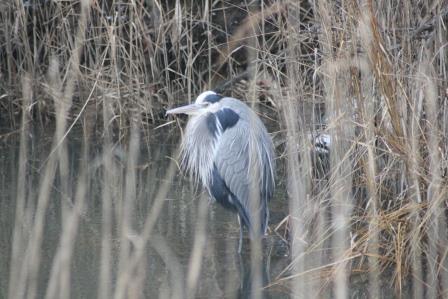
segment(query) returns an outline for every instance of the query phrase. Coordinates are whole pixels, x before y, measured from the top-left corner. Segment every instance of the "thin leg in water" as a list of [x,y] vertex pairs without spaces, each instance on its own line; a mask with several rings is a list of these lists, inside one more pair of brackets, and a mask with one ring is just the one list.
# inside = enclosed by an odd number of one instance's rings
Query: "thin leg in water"
[[240,228],[239,244],[238,247],[238,253],[241,254],[243,239],[243,227],[240,216],[238,214],[237,218],[238,216],[238,221]]

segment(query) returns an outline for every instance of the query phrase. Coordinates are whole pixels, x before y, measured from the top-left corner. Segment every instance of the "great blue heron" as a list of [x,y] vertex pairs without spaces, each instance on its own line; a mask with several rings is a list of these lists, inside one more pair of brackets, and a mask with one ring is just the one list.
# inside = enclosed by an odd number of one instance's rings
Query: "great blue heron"
[[272,140],[261,120],[247,105],[236,99],[229,97],[224,97],[212,91],[206,91],[199,95],[193,104],[188,105],[168,110],[166,114],[186,114],[191,116],[187,125],[181,147],[181,159],[183,167],[189,171],[191,175],[200,181],[212,197],[224,207],[237,213],[240,226],[240,235],[238,251],[241,252],[243,230],[243,226],[247,227],[251,237],[258,237],[266,232],[269,218],[268,201],[273,196],[274,186],[274,149]]

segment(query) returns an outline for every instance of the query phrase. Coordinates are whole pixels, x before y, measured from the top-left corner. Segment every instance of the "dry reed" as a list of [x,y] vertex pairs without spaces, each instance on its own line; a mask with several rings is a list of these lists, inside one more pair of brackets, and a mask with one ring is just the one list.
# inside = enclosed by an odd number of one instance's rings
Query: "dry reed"
[[[178,169],[174,160],[166,170],[164,182],[158,188],[140,226],[135,223],[139,198],[138,162],[142,146],[142,128],[153,134],[151,123],[165,122],[164,108],[190,100],[205,88],[223,87],[223,93],[243,96],[269,120],[274,128],[279,164],[285,172],[278,185],[285,186],[287,198],[273,198],[288,207],[285,219],[290,250],[289,265],[267,284],[266,289],[285,286],[293,298],[342,298],[357,296],[384,297],[392,285],[396,297],[433,298],[446,296],[448,286],[446,194],[448,108],[447,6],[445,1],[314,1],[270,0],[258,5],[245,1],[204,1],[200,3],[184,1],[87,1],[59,2],[19,0],[0,4],[0,111],[4,128],[20,128],[20,143],[15,192],[15,220],[11,244],[7,298],[70,298],[73,255],[80,223],[85,217],[90,187],[94,180],[88,161],[94,137],[101,136],[101,224],[97,296],[101,298],[143,298],[147,276],[147,250],[151,248],[159,255],[170,275],[169,287],[161,288],[159,296],[195,298],[201,294],[201,274],[207,254],[206,203],[199,204],[193,245],[185,265],[175,256],[179,253],[155,230],[173,178]],[[52,209],[52,189],[57,180],[60,186],[62,222],[48,280],[43,286],[40,278],[45,217]],[[34,126],[46,127],[49,122],[55,125],[52,148],[39,170],[40,180],[34,194],[26,186],[33,183],[30,177],[29,136]],[[76,180],[72,180],[67,137],[82,121],[84,130],[83,152]],[[254,242],[251,268],[253,273],[252,296],[261,298],[262,272],[259,263],[263,256],[261,244]],[[332,138],[328,153],[319,154],[313,136],[326,133]],[[126,158],[124,170],[114,161],[114,150],[123,144]],[[226,84],[234,77],[247,79],[242,85]]]

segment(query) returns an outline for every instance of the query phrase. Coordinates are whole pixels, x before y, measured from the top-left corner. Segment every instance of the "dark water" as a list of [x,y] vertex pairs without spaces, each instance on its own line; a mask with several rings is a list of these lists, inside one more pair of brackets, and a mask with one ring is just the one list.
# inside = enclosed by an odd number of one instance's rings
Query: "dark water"
[[[132,215],[132,226],[137,235],[141,229],[159,189],[167,184],[169,190],[158,218],[155,229],[145,250],[143,271],[136,276],[143,280],[141,298],[176,297],[176,291],[185,289],[196,232],[197,222],[201,219],[198,210],[201,203],[206,202],[207,206],[205,232],[206,239],[195,298],[244,298],[250,295],[252,277],[250,262],[250,244],[246,237],[241,256],[237,254],[239,227],[235,215],[214,203],[208,203],[208,196],[205,192],[195,191],[193,185],[177,169],[174,178],[167,177],[167,170],[172,162],[180,139],[177,128],[164,127],[142,131],[135,184],[136,197]],[[102,188],[104,176],[99,158],[102,154],[101,144],[94,138],[91,142],[89,154],[89,184],[86,197],[86,206],[82,214],[71,263],[70,291],[73,298],[94,298],[98,296],[102,237]],[[0,266],[0,298],[7,298],[17,190],[17,175],[19,151],[19,134],[3,139],[0,148],[0,225]],[[38,281],[38,298],[43,297],[47,289],[52,263],[62,232],[62,207],[70,196],[62,195],[57,172],[45,220],[45,227]],[[289,298],[287,286],[275,283],[276,278],[289,263],[288,250],[284,243],[273,233],[262,243],[263,258],[260,262],[261,276],[264,285],[263,294],[266,298]],[[30,133],[28,158],[27,201],[31,207],[36,204],[43,162],[48,158],[51,148],[52,128],[44,131],[36,130]],[[116,281],[120,249],[119,218],[116,211],[120,201],[124,199],[125,181],[126,145],[116,147],[115,163],[117,180],[114,187],[113,217],[111,278],[113,291]],[[74,193],[79,172],[81,155],[82,131],[78,129],[68,136],[70,192]],[[271,203],[271,228],[275,227],[286,214],[287,204],[284,194],[279,189]]]

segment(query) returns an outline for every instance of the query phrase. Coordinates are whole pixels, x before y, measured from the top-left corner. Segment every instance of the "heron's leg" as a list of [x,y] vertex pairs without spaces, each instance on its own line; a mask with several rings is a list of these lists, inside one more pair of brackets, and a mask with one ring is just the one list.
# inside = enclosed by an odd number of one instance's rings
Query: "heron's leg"
[[240,216],[238,214],[238,221],[240,228],[239,242],[238,249],[238,253],[241,254],[243,238],[243,227]]

